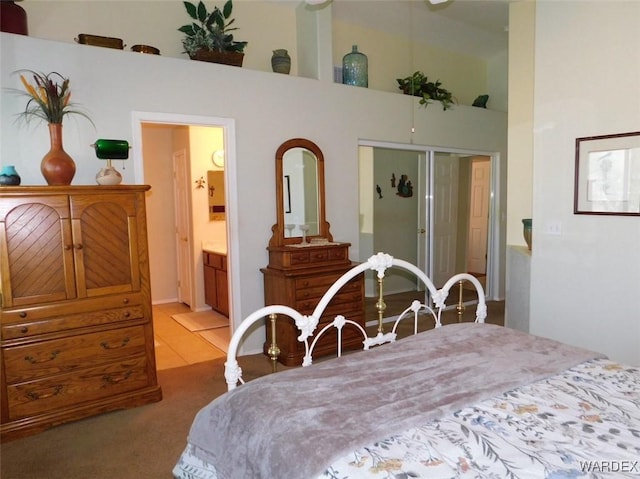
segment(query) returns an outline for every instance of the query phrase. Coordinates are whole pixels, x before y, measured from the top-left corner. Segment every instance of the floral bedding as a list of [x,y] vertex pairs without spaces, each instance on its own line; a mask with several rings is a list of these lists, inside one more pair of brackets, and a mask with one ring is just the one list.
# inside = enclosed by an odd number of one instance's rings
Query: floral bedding
[[[608,359],[595,359],[580,364],[561,373],[477,403],[436,420],[358,449],[330,465],[318,479],[346,479],[369,478],[389,479],[438,478],[547,478],[551,479],[617,477],[640,478],[640,368],[623,366]],[[215,467],[195,457],[193,445],[188,445],[173,471],[175,478],[188,479],[216,479]]]

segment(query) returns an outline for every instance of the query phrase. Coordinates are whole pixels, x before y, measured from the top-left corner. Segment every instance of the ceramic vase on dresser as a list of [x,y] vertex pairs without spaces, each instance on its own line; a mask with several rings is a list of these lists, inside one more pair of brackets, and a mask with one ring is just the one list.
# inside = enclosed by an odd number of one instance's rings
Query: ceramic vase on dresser
[[41,171],[48,185],[55,186],[61,186],[70,185],[76,171],[75,161],[64,151],[62,143],[62,123],[49,123],[49,129],[51,145],[49,151],[43,158],[41,164]]

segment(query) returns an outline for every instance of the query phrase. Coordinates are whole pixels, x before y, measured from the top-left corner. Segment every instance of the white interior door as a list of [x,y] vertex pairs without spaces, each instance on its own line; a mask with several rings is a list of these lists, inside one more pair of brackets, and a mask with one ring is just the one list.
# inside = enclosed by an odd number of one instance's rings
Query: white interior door
[[469,225],[467,247],[467,272],[478,275],[483,275],[486,273],[487,261],[487,252],[490,188],[490,159],[486,158],[473,158],[471,165],[471,183]]
[[433,265],[432,277],[436,287],[440,287],[452,276],[457,273],[456,266],[459,184],[458,180],[459,164],[459,158],[455,155],[440,155],[435,152],[433,169],[434,173],[433,183],[434,187],[433,198],[433,252]]
[[190,211],[188,194],[189,176],[189,163],[185,148],[173,153],[174,177],[175,226],[177,258],[178,282],[178,301],[191,306],[192,290],[192,284],[191,280],[192,276],[190,256],[191,256],[191,237],[189,223],[189,217]]
[[[428,213],[427,203],[426,199],[428,194],[429,166],[428,168],[427,157],[425,153],[418,154],[418,198],[417,233],[418,237],[417,242],[417,261],[416,265],[426,272],[427,271],[428,245],[427,225]],[[423,282],[417,280],[417,286],[418,290],[425,290]]]

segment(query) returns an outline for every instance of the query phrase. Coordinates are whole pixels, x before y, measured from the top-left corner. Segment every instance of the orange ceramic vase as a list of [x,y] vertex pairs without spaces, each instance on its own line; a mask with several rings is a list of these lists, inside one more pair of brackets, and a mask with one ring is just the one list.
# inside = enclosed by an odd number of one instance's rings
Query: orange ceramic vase
[[49,127],[51,147],[49,151],[43,158],[41,164],[41,171],[48,185],[54,186],[65,185],[70,185],[76,171],[75,161],[64,151],[62,144],[62,123],[49,123]]

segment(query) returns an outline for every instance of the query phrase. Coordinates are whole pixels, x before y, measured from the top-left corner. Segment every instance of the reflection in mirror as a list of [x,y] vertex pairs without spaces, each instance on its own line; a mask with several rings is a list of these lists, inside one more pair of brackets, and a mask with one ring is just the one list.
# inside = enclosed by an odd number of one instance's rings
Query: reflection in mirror
[[285,226],[285,237],[295,237],[319,234],[317,159],[314,153],[305,148],[291,148],[283,156],[283,207]]
[[208,171],[207,174],[208,198],[209,218],[210,221],[225,221],[225,201],[224,178],[224,171]]

